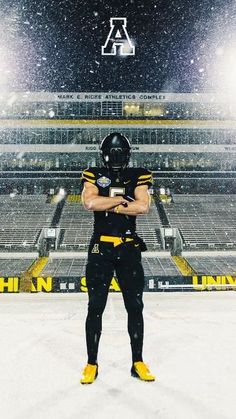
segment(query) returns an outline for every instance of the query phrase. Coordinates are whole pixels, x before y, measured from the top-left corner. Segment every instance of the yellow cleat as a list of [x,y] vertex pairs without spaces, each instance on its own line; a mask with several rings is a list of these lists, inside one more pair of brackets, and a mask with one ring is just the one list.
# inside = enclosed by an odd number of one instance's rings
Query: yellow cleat
[[144,381],[155,381],[155,376],[153,376],[149,370],[147,365],[143,362],[141,361],[137,361],[139,362],[134,362],[134,363],[131,369],[131,374],[132,376]]
[[98,374],[98,367],[97,365],[87,364],[83,371],[81,380],[80,381],[81,384],[90,384],[94,382]]

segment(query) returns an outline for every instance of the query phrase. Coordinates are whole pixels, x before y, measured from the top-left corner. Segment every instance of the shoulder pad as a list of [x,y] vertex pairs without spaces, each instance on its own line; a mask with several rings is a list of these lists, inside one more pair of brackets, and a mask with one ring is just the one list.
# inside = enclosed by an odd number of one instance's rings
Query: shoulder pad
[[140,168],[137,173],[137,186],[142,185],[146,185],[144,184],[151,186],[153,183],[152,172],[147,169]]
[[85,169],[82,173],[82,181],[87,181],[93,184],[95,184],[96,180],[96,170],[93,170],[96,168],[89,168]]

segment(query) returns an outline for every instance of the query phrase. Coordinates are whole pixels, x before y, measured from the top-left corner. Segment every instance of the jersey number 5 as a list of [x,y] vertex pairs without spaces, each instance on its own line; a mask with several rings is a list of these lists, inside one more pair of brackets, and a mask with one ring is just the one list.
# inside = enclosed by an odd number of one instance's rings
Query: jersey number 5
[[114,197],[118,195],[124,195],[125,193],[125,188],[119,187],[110,187],[109,191],[109,195],[110,197]]

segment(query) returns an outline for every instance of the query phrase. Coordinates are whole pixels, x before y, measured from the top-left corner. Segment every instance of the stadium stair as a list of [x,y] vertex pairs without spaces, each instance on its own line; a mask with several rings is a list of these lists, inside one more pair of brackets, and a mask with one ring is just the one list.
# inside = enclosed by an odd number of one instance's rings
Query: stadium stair
[[65,199],[62,199],[61,201],[57,203],[57,205],[51,224],[52,229],[53,227],[57,227],[58,226],[62,211],[63,211],[63,208],[65,204]]
[[64,239],[65,233],[66,230],[64,229],[60,229],[60,234],[58,242],[58,249],[59,249],[61,244],[62,244]]
[[161,222],[163,227],[170,227],[170,223],[166,213],[165,210],[164,206],[161,200],[157,198],[155,201],[156,207],[158,211]]
[[196,273],[192,267],[186,259],[181,256],[172,256],[172,259],[176,265],[178,269],[179,269],[183,276],[189,276],[196,275]]
[[49,257],[38,257],[30,266],[27,270],[20,275],[20,282],[19,291],[22,292],[31,292],[32,284],[32,280],[34,277],[38,277],[47,264],[49,259]]
[[45,267],[48,262],[49,257],[40,257],[36,259],[27,270],[26,272],[31,274],[33,278],[39,276],[42,271]]

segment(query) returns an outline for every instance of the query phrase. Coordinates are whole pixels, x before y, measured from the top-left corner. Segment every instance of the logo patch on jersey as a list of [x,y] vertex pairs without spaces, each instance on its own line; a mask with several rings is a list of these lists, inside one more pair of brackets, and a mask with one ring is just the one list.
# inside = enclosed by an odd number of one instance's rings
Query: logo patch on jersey
[[92,253],[99,253],[99,244],[94,244],[93,248],[91,252]]
[[111,180],[108,178],[104,176],[100,177],[97,181],[98,185],[104,188],[110,185],[111,184]]

